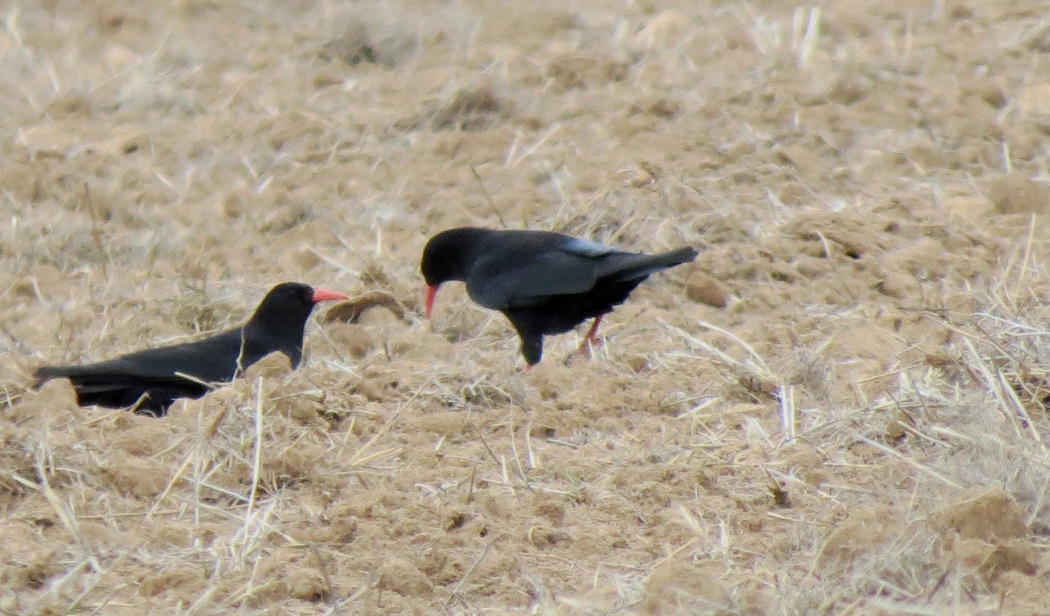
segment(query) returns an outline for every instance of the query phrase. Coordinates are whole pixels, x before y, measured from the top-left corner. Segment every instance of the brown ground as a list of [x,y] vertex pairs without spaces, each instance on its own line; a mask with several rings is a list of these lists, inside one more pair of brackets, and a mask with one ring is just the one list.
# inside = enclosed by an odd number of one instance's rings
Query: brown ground
[[[1050,23],[1044,1],[855,0],[794,9],[782,2],[401,2],[16,0],[0,3],[0,98],[2,218],[0,222],[0,393],[0,612],[11,614],[501,614],[1050,614],[1050,424],[1043,404],[1050,393],[1049,272]],[[465,223],[499,226],[560,230],[650,252],[692,243],[702,251],[696,263],[653,278],[607,321],[604,346],[565,365],[579,336],[549,337],[545,363],[526,375],[506,320],[470,304],[458,284],[443,292],[433,326],[422,320],[418,254],[430,233]],[[308,327],[308,357],[296,373],[270,360],[230,387],[175,407],[163,421],[75,405],[66,381],[28,392],[30,370],[41,363],[96,359],[238,323],[272,283],[297,280],[379,298],[370,309],[319,315]]]

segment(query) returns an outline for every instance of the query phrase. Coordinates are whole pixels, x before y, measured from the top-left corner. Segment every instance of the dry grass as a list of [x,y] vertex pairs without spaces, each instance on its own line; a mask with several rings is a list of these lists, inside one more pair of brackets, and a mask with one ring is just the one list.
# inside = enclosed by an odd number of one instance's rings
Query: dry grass
[[[976,5],[852,2],[795,7],[766,3],[639,5],[598,1],[555,6],[391,1],[366,10],[337,3],[71,2],[0,6],[0,91],[5,101],[0,179],[0,352],[10,369],[0,376],[1,614],[419,613],[480,614],[1024,614],[1045,612],[1050,368],[1048,246],[1038,233],[1046,213],[1047,27],[1040,4],[1009,0]],[[455,284],[443,290],[434,322],[422,320],[417,255],[430,233],[461,224],[555,229],[654,252],[690,243],[702,250],[696,263],[652,278],[603,324],[605,343],[581,358],[574,335],[548,338],[544,364],[523,375],[514,334],[503,318],[475,307]],[[283,280],[300,280],[358,295],[354,309],[313,319],[304,363],[293,373],[276,357],[200,400],[177,404],[163,421],[75,405],[65,382],[30,391],[30,371],[39,363],[93,359],[224,328],[244,318],[266,289]]]

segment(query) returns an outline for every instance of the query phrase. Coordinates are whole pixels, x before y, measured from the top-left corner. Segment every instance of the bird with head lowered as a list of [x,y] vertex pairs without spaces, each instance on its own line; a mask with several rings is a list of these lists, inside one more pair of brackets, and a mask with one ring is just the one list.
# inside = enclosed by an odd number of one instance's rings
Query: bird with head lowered
[[521,339],[521,352],[529,368],[542,359],[543,335],[567,332],[586,319],[595,319],[583,343],[597,341],[596,333],[603,316],[625,301],[632,291],[651,274],[694,260],[698,252],[689,246],[656,255],[628,252],[596,242],[552,232],[525,230],[498,230],[464,227],[444,231],[430,238],[423,251],[420,268],[427,286],[425,305],[426,317],[430,318],[439,286],[448,281],[465,281],[468,294],[478,305],[505,313]]

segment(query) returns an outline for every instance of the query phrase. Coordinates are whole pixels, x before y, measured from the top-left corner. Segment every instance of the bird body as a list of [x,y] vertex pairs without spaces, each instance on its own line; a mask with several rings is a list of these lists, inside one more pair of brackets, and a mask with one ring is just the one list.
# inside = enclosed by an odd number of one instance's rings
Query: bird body
[[467,227],[444,231],[431,238],[423,252],[421,270],[428,287],[426,302],[427,317],[431,314],[438,287],[444,282],[455,280],[466,282],[468,295],[479,305],[504,312],[522,339],[522,352],[529,367],[541,361],[543,335],[567,332],[587,318],[597,319],[587,337],[592,337],[602,316],[626,300],[630,293],[651,274],[693,260],[698,253],[692,247],[686,247],[656,255],[627,252],[600,243],[551,232],[522,230],[495,230]]
[[53,378],[69,378],[75,388],[79,404],[119,408],[136,405],[135,411],[162,417],[176,398],[197,398],[205,394],[213,384],[229,382],[245,369],[272,352],[279,351],[288,357],[293,368],[301,361],[305,323],[316,302],[348,298],[344,294],[310,287],[300,283],[283,283],[270,290],[245,325],[193,342],[141,350],[106,361],[81,365],[40,367],[35,373],[36,387]]

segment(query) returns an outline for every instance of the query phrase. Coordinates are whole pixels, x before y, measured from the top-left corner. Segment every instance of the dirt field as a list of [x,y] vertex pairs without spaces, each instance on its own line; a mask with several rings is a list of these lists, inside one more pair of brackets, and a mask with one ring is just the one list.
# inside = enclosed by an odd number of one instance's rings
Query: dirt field
[[[1044,1],[855,0],[800,7],[773,1],[400,2],[0,0],[0,153],[0,354],[0,614],[1050,614],[1050,329],[1050,246],[1043,226],[1050,214],[1050,21]],[[503,317],[472,305],[459,284],[443,289],[433,323],[423,320],[419,253],[430,234],[460,224],[552,229],[649,252],[693,244],[702,252],[696,263],[653,277],[610,317],[591,359],[572,355],[581,332],[548,338],[544,363],[524,374],[516,337]],[[242,322],[270,286],[288,279],[388,300],[357,315],[324,305],[308,325],[306,358],[295,373],[273,356],[235,383],[154,419],[98,408],[79,409],[65,380],[31,391],[31,371],[40,364],[95,360]]]

